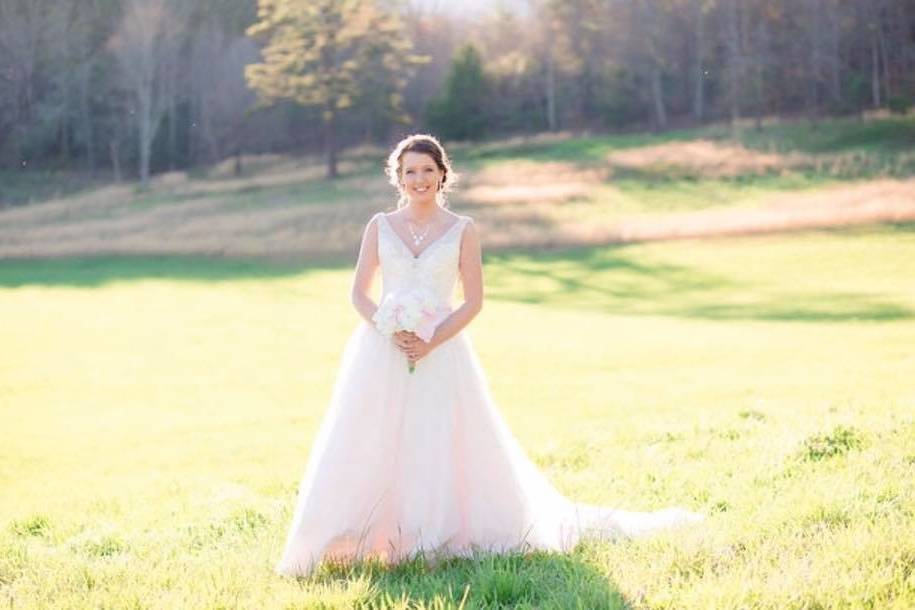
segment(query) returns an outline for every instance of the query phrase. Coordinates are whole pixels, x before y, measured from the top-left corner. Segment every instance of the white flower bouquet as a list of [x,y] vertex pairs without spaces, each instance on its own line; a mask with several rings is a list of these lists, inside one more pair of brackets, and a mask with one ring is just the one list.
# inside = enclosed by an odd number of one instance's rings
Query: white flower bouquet
[[[438,302],[434,295],[426,289],[418,287],[407,291],[390,293],[384,297],[372,319],[380,333],[388,337],[399,331],[407,331],[415,333],[419,338],[428,343],[431,339],[437,326],[451,313],[450,308]],[[411,374],[415,369],[414,363],[408,360],[408,369]]]

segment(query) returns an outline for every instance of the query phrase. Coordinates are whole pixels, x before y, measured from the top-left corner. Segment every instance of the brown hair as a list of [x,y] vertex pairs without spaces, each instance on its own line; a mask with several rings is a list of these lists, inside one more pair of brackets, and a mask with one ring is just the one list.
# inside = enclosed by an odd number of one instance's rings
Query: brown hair
[[447,207],[446,193],[450,191],[457,177],[451,166],[450,160],[442,145],[434,136],[426,134],[414,134],[405,138],[398,143],[388,157],[385,171],[391,185],[398,189],[400,196],[397,206],[399,208],[407,204],[407,199],[400,181],[402,168],[401,164],[403,155],[408,152],[422,153],[431,157],[442,172],[443,176],[436,193],[436,197],[440,205]]

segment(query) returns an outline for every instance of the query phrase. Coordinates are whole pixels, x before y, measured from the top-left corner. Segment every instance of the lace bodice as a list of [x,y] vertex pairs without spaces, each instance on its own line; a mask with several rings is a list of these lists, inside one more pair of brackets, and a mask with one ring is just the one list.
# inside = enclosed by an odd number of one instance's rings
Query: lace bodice
[[382,298],[388,294],[421,286],[429,290],[442,303],[451,306],[459,270],[460,243],[463,230],[469,218],[462,215],[438,238],[426,246],[416,258],[391,226],[385,214],[379,212],[376,216],[378,228],[378,253],[382,274]]

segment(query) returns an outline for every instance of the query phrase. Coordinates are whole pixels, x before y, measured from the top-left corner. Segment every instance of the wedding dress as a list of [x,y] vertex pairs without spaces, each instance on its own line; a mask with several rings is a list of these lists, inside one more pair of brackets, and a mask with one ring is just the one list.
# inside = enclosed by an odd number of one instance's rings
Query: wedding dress
[[[297,496],[293,519],[276,573],[308,576],[322,559],[341,561],[376,558],[390,565],[420,553],[429,558],[473,555],[475,551],[501,552],[538,550],[569,551],[584,536],[611,538],[637,536],[671,526],[701,520],[702,516],[677,507],[651,512],[633,512],[578,503],[563,497],[533,464],[510,431],[494,403],[484,373],[467,334],[459,332],[416,363],[414,373],[409,373],[405,355],[372,325],[362,321],[346,344],[328,409],[316,435]],[[461,238],[469,217],[460,216],[445,233],[415,257],[382,214],[376,215],[383,295],[422,285],[451,309],[458,273]]]

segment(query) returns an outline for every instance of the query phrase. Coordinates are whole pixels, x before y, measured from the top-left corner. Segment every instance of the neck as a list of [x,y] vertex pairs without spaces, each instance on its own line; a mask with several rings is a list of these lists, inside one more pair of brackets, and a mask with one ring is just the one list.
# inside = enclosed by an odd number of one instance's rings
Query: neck
[[439,206],[434,200],[419,203],[411,201],[407,204],[406,209],[409,218],[418,222],[422,222],[430,220],[437,214]]

